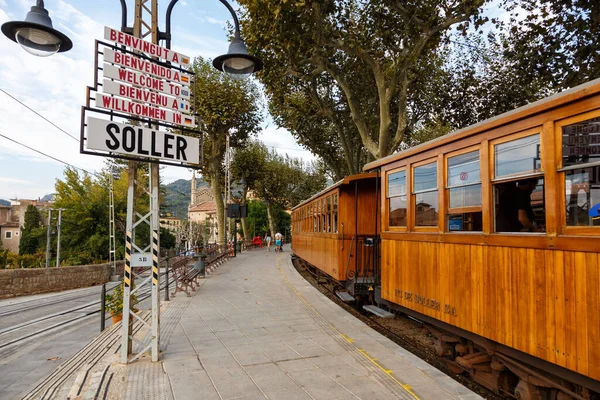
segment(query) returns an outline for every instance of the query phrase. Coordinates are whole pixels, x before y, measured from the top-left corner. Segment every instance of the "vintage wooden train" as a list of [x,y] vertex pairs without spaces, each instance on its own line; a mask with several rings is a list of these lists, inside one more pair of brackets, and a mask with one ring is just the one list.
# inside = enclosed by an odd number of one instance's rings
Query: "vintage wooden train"
[[362,299],[387,310],[404,313],[422,321],[437,338],[436,351],[456,372],[468,372],[472,378],[498,393],[522,399],[600,399],[600,103],[600,79],[365,165],[366,173],[348,177],[292,209],[293,254],[339,283],[343,297]]

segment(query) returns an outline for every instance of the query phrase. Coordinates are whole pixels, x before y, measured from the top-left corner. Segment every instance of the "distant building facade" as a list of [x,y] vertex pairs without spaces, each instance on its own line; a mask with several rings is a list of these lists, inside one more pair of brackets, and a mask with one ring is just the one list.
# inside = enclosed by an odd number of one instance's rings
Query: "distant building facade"
[[[24,224],[25,220],[25,214],[28,206],[32,205],[40,210],[51,207],[52,202],[37,200],[25,200],[13,199],[10,206],[0,206],[0,238],[3,248],[17,254],[19,253],[19,246],[21,234],[21,228]],[[47,221],[41,221],[43,225],[47,225]]]
[[160,227],[164,228],[168,230],[173,233],[176,233],[181,227],[181,223],[182,223],[181,219],[174,217],[170,216],[166,216],[164,217],[160,217]]
[[209,235],[208,241],[212,243],[218,241],[218,228],[216,216],[217,214],[217,210],[213,195],[210,187],[205,186],[198,189],[196,179],[195,172],[193,172],[191,184],[191,197],[190,205],[188,209],[188,220],[195,223],[206,224]]

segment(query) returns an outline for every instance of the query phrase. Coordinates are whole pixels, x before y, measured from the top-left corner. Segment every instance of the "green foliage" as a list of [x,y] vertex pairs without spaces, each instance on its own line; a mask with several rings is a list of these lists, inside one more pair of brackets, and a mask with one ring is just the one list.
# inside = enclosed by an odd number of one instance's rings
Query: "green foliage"
[[[278,124],[292,130],[304,145],[318,152],[336,175],[352,170],[366,161],[365,152],[375,159],[387,156],[401,147],[417,129],[430,123],[430,118],[435,117],[427,100],[430,88],[429,77],[439,76],[443,64],[438,61],[438,53],[452,27],[466,33],[470,26],[477,28],[485,20],[481,16],[482,5],[489,0],[436,0],[424,2],[376,1],[349,0],[335,1],[239,0],[246,12],[242,23],[245,37],[250,52],[260,57],[268,67],[258,75],[266,90],[270,108]],[[331,153],[336,150],[345,157],[346,170]]]
[[513,68],[517,69],[525,82],[529,79],[534,82],[542,80],[554,91],[559,91],[600,77],[600,7],[600,1],[571,0],[504,0],[503,4],[510,13],[509,22],[496,21],[501,33],[499,37],[502,47],[502,55]]
[[7,265],[7,261],[9,252],[8,248],[7,250],[3,250],[1,247],[2,247],[1,241],[0,240],[0,269],[6,269]]
[[224,206],[222,197],[223,189],[223,165],[227,134],[230,138],[230,146],[233,148],[242,146],[250,136],[258,133],[262,119],[262,111],[261,96],[257,87],[251,80],[233,80],[226,75],[214,69],[210,62],[199,57],[194,60],[192,67],[196,74],[195,100],[197,113],[201,122],[201,129],[204,135],[204,176],[211,184],[217,208],[219,241],[224,240]]
[[[112,293],[107,293],[105,296],[106,306],[106,310],[113,316],[117,316],[123,313],[124,284],[119,284],[113,289]],[[134,293],[130,298],[132,308],[134,308],[139,302],[136,295]],[[134,287],[130,288],[133,290]]]
[[0,205],[5,206],[10,206],[10,201],[4,199],[0,199]]
[[29,254],[19,255],[9,252],[8,251],[6,263],[7,268],[13,269],[28,268],[41,268],[45,266],[45,254],[41,252],[38,252],[34,254]]
[[170,249],[175,248],[176,244],[176,239],[174,235],[167,229],[161,226],[160,231],[160,245],[162,249]]
[[27,208],[24,217],[24,225],[21,229],[21,238],[19,244],[19,253],[22,255],[29,254],[33,254],[45,248],[46,230],[42,225],[42,217],[38,209],[34,206],[30,204]]
[[[248,201],[248,215],[247,219],[249,236],[253,238],[253,235],[264,237],[266,233],[270,230],[267,212],[267,207],[265,203],[261,201]],[[276,226],[276,230],[281,230],[282,234],[285,229],[290,227],[291,219],[290,215],[281,208],[280,206],[274,205],[273,208],[274,221]]]

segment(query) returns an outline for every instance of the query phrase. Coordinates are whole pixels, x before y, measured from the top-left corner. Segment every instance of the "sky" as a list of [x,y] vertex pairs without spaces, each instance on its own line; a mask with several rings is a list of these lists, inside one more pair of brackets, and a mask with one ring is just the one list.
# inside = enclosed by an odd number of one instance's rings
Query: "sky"
[[[17,44],[0,35],[0,144],[0,199],[35,199],[54,192],[55,179],[61,179],[66,165],[15,143],[11,139],[55,158],[91,172],[98,171],[104,166],[105,158],[80,154],[79,147],[81,108],[85,101],[86,86],[93,86],[95,39],[102,39],[105,25],[119,30],[121,21],[120,0],[46,0],[45,4],[55,28],[69,36],[73,42],[73,50],[43,58],[30,55]],[[172,50],[193,57],[213,58],[227,52],[229,42],[225,24],[231,17],[226,8],[217,0],[180,0],[174,8],[172,16]],[[259,139],[268,147],[308,161],[314,159],[313,155],[299,146],[289,132],[278,128],[267,115]],[[0,25],[8,21],[24,19],[35,0],[0,0]],[[191,170],[179,167],[167,167],[161,170],[163,183],[191,178]],[[164,29],[167,0],[159,0],[159,26]],[[132,25],[134,0],[127,0],[129,25]],[[29,110],[34,110],[49,121]]]

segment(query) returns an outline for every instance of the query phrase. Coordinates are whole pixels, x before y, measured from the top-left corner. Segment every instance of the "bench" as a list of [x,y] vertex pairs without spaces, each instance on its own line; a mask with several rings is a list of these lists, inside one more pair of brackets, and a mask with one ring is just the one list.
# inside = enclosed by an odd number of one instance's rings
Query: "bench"
[[197,284],[196,280],[199,275],[199,271],[192,266],[190,258],[185,258],[172,264],[171,268],[175,283],[175,291],[171,294],[174,298],[178,292],[185,292],[189,298],[191,295],[190,291],[195,291]]

